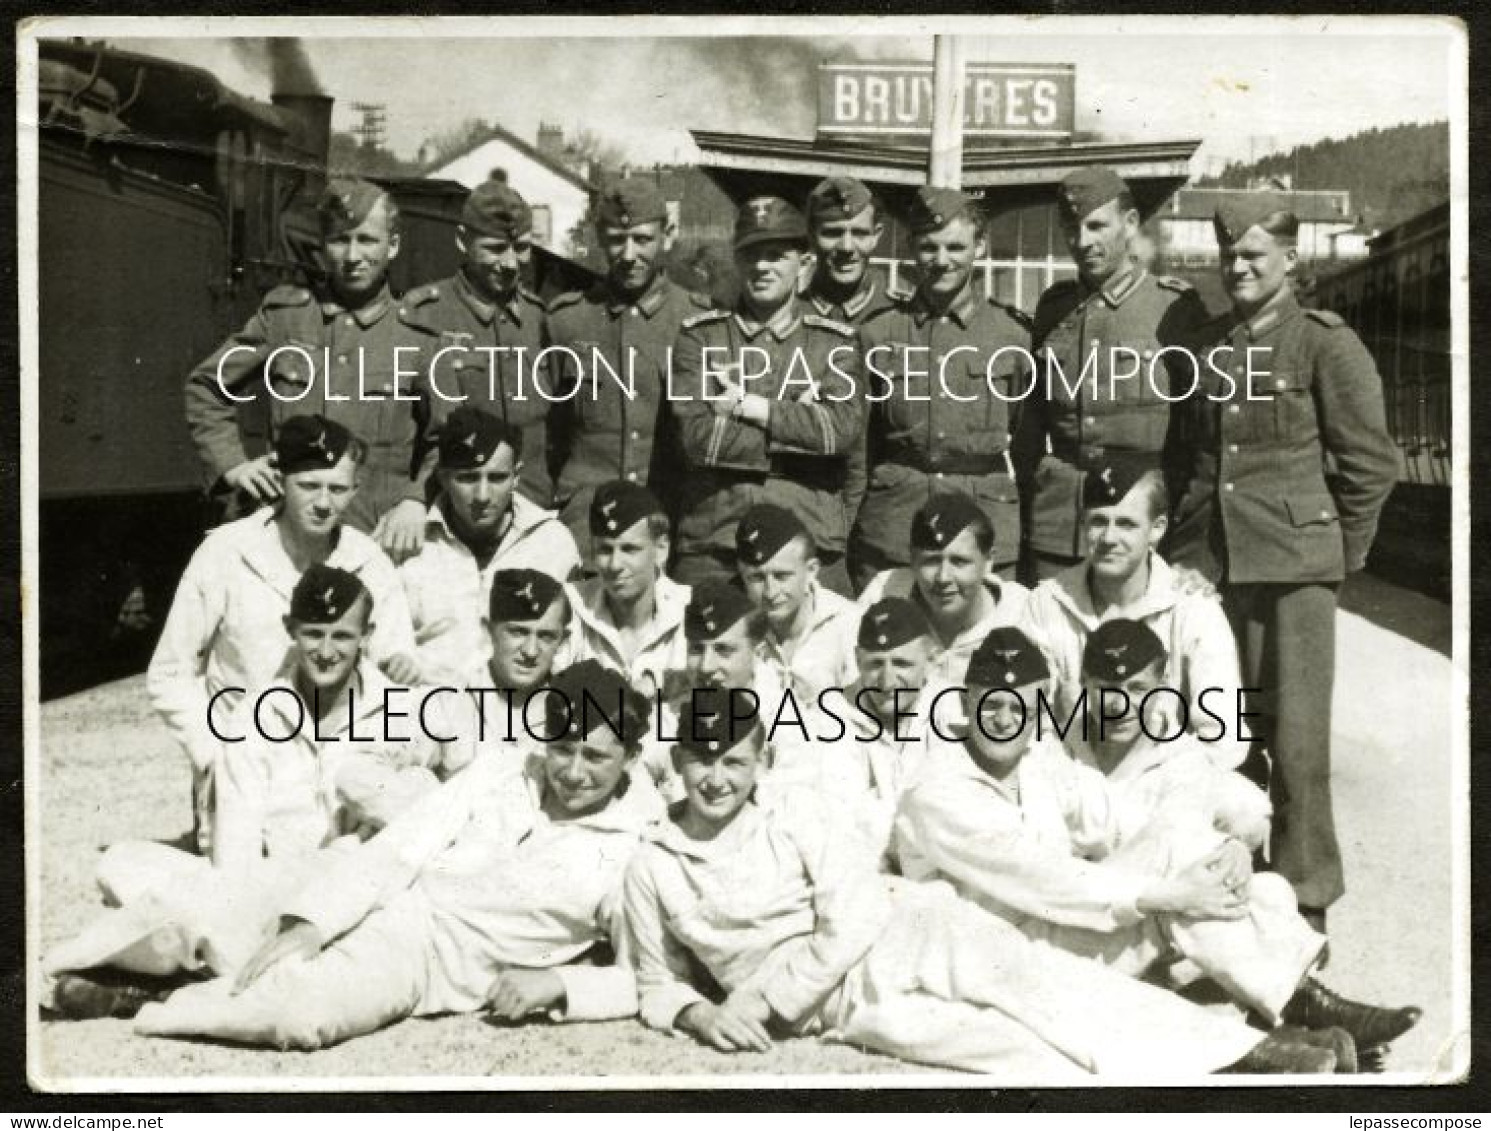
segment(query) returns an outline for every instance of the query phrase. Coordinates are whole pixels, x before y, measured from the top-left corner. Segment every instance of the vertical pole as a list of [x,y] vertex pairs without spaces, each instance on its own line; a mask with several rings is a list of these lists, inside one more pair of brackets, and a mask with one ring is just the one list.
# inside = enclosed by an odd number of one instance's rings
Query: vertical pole
[[957,36],[937,35],[934,40],[933,106],[929,169],[929,184],[935,187],[961,188],[963,144],[964,92],[964,63],[962,43]]

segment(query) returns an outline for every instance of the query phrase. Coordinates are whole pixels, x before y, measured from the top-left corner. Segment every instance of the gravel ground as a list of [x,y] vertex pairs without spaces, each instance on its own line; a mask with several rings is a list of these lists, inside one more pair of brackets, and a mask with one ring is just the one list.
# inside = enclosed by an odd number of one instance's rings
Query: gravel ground
[[[1452,1011],[1451,859],[1455,824],[1466,803],[1464,781],[1450,787],[1450,661],[1351,615],[1341,614],[1336,712],[1337,811],[1350,891],[1332,912],[1333,958],[1325,980],[1345,993],[1390,1003],[1415,1002],[1425,1007],[1424,1020],[1396,1046],[1388,1067],[1396,1080],[1446,1080],[1468,1054],[1468,1020]],[[770,1053],[727,1056],[623,1022],[566,1026],[497,1026],[475,1016],[414,1021],[317,1053],[280,1053],[211,1043],[136,1038],[126,1022],[37,1023],[29,1052],[32,1080],[40,1086],[147,1078],[228,1078],[262,1088],[286,1077],[491,1077],[578,1076],[682,1078],[727,1074],[791,1076],[925,1073],[897,1060],[815,1040],[782,1041]],[[69,935],[99,904],[91,875],[99,848],[125,838],[171,839],[189,827],[188,778],[184,763],[145,706],[143,679],[136,677],[48,703],[41,710],[42,748],[32,799],[40,849],[31,865],[39,882],[33,907],[35,937],[43,949]]]

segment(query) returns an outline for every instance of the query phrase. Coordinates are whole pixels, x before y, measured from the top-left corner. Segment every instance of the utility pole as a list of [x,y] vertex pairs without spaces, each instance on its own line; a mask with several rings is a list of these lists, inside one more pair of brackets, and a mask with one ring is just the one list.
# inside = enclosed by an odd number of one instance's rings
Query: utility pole
[[965,67],[963,43],[957,36],[939,35],[934,38],[933,108],[929,163],[929,184],[934,187],[961,188],[963,158],[964,82]]

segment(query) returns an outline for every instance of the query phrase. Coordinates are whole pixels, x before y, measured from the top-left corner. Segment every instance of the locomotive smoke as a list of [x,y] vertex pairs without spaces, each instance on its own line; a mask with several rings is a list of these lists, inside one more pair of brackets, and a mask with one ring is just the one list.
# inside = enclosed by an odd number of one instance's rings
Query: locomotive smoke
[[318,80],[302,40],[294,37],[274,37],[257,39],[235,39],[231,41],[233,52],[244,65],[269,78],[274,93],[298,95],[323,95],[325,92]]

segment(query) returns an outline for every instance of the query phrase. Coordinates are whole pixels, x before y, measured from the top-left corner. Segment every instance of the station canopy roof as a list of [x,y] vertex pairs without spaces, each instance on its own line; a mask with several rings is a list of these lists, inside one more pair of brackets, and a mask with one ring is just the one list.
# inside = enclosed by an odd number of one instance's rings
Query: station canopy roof
[[[904,206],[914,188],[927,182],[928,153],[925,145],[902,145],[824,138],[805,140],[695,130],[691,133],[702,154],[700,165],[737,203],[763,193],[801,201],[817,181],[832,174],[860,178],[882,197],[890,211],[904,214]],[[1201,143],[1198,139],[1134,143],[1088,143],[1010,147],[965,147],[961,186],[972,195],[982,191],[987,209],[994,213],[1035,203],[1054,203],[1055,184],[1075,169],[1107,164],[1129,183],[1142,216],[1147,217],[1190,178],[1189,160]]]

